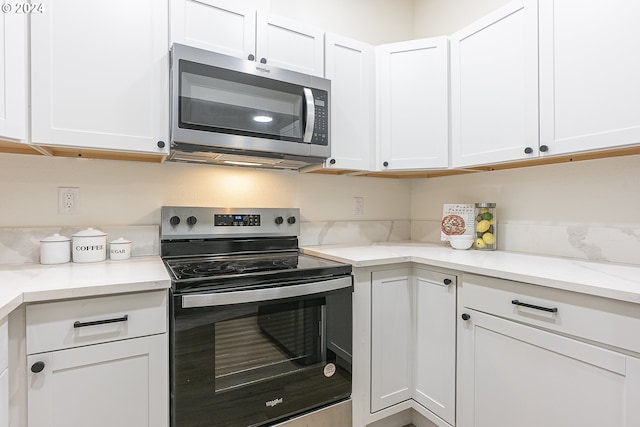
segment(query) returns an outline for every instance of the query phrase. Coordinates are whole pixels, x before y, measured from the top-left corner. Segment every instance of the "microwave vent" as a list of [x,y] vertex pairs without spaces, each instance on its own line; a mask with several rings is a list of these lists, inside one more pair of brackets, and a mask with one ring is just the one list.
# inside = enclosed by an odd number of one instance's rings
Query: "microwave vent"
[[291,159],[256,156],[245,154],[238,154],[220,153],[200,151],[173,151],[168,159],[168,161],[206,164],[253,167],[277,169],[286,169],[297,170],[309,165],[309,162]]

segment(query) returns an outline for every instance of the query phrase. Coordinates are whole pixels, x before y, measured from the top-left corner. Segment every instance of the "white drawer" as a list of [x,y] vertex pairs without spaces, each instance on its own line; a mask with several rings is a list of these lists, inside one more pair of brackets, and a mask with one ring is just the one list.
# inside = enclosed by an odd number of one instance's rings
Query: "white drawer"
[[[473,309],[538,327],[606,344],[640,353],[640,305],[540,286],[486,277],[465,274],[460,294],[463,306]],[[516,304],[526,304],[536,306],[530,307]],[[558,311],[545,311],[545,309]]]
[[8,322],[7,318],[3,318],[5,319],[0,319],[0,372],[1,372],[8,367]]
[[155,334],[167,332],[167,290],[156,291],[79,299],[30,305],[26,307],[26,346],[27,354],[32,354]]

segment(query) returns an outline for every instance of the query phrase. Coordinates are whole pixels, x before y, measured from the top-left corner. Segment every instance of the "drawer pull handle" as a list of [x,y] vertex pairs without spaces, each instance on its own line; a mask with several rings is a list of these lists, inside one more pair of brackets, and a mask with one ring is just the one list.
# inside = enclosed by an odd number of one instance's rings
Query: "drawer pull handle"
[[558,310],[556,307],[550,308],[534,305],[520,302],[520,301],[516,299],[517,300],[512,300],[512,304],[519,306],[530,308],[543,311],[548,312],[556,313]]
[[123,317],[119,318],[115,318],[95,321],[85,322],[75,321],[74,324],[74,328],[77,328],[97,325],[104,324],[115,323],[120,322],[124,322],[128,321],[128,315],[124,315]]

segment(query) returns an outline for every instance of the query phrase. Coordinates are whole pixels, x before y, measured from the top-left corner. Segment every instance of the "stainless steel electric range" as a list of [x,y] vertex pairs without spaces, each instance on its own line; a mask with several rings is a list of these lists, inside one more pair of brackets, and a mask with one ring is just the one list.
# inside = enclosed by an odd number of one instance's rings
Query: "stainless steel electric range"
[[172,207],[162,207],[161,254],[172,279],[171,334],[171,418],[173,427],[233,427],[266,426],[349,398],[351,393],[352,309],[353,282],[350,265],[303,255],[298,251],[299,209]]

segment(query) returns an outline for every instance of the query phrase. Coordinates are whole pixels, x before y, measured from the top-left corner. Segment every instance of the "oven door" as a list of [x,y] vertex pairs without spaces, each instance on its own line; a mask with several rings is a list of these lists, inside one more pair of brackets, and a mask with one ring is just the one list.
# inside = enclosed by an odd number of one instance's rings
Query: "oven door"
[[352,295],[352,280],[350,276],[336,279],[253,290],[218,293],[174,295],[171,329],[172,363],[172,427],[241,427],[266,425],[348,398],[351,393]]

